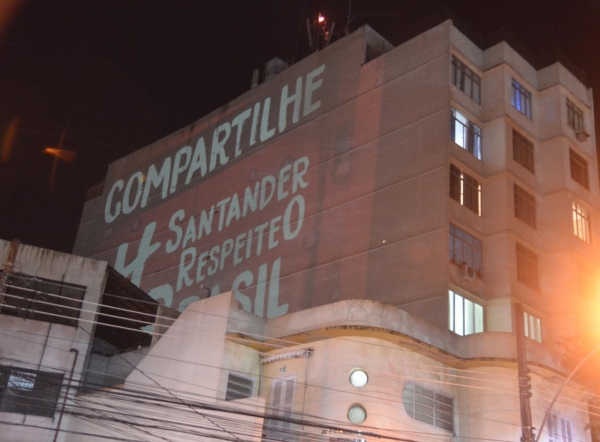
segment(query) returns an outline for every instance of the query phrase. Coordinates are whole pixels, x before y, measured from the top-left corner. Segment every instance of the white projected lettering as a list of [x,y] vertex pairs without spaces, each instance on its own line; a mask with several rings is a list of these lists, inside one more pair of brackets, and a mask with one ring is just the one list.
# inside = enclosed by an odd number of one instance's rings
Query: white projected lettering
[[[129,243],[122,244],[118,247],[115,269],[131,279],[136,285],[140,285],[146,263],[151,256],[161,250],[168,255],[180,251],[176,282],[149,290],[170,306],[174,293],[193,286],[200,287],[207,277],[213,277],[225,269],[237,266],[247,260],[259,257],[263,251],[275,249],[285,242],[297,238],[304,224],[305,200],[300,191],[308,186],[306,174],[309,168],[309,157],[302,157],[290,164],[283,166],[276,175],[267,175],[254,185],[246,187],[243,192],[236,192],[197,214],[188,215],[184,209],[179,209],[171,215],[168,225],[169,236],[163,241],[154,241],[157,222],[151,222],[146,226],[134,258],[127,263]],[[259,266],[256,275],[250,270],[243,270],[232,282],[232,290],[244,309],[259,316],[275,317],[287,313],[288,304],[279,305],[279,278],[282,261],[280,257],[270,264],[264,263]],[[274,202],[281,202],[286,205],[281,213],[233,237],[227,238],[219,244],[203,245],[199,241],[215,232],[220,232],[252,213],[262,211]],[[246,294],[241,293],[241,287],[248,287],[256,285],[256,292],[254,305]],[[181,303],[193,302],[188,298]]]
[[[321,107],[321,100],[315,100],[314,94],[323,84],[321,76],[325,70],[325,65],[321,65],[303,77],[298,77],[294,83],[292,92],[290,85],[283,86],[280,95],[280,103],[278,108],[273,109],[271,97],[266,97],[262,103],[258,102],[234,116],[230,121],[223,121],[210,133],[202,135],[194,142],[179,148],[175,154],[165,158],[161,164],[151,164],[145,174],[141,171],[136,171],[126,180],[118,180],[111,186],[104,208],[104,219],[106,223],[113,223],[122,214],[126,215],[146,206],[153,189],[160,190],[159,197],[164,199],[189,185],[194,179],[203,177],[228,163],[244,153],[244,147],[248,148],[254,146],[258,141],[265,142],[295,124]],[[277,112],[271,119],[271,112]],[[274,120],[273,127],[269,122]]]

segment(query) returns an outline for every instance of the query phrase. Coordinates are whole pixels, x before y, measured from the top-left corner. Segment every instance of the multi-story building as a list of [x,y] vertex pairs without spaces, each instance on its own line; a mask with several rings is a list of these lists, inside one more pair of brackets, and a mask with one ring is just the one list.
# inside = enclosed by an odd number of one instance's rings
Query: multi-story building
[[[355,431],[353,437],[335,433],[331,438],[356,438],[356,432],[377,429],[414,440],[427,436],[513,440],[520,434],[519,392],[517,387],[514,304],[522,304],[526,346],[532,372],[532,410],[534,426],[539,426],[552,396],[568,372],[553,344],[587,327],[598,265],[597,226],[599,195],[591,90],[560,63],[536,68],[505,42],[481,49],[448,20],[395,48],[367,26],[296,64],[271,63],[262,84],[195,123],[110,165],[105,182],[86,204],[75,247],[76,253],[105,260],[164,305],[179,308],[217,305],[214,295],[232,290],[253,338],[238,342],[222,327],[218,359],[176,369],[178,381],[204,387],[202,363],[219,372],[217,391],[226,392],[231,368],[248,393],[266,398],[268,410],[285,419],[265,424],[265,432],[291,427],[302,430],[307,416],[328,420],[322,431]],[[549,422],[548,440],[589,440],[585,393],[575,383],[557,404]],[[154,348],[159,357],[182,358],[163,338]],[[347,384],[355,370],[367,372],[367,386]],[[210,401],[227,399],[215,393]]]

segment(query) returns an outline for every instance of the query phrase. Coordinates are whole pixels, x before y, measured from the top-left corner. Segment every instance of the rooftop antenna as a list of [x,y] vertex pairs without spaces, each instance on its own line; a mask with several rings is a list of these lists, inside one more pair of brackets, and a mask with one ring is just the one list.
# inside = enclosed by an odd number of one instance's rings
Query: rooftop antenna
[[309,48],[309,53],[313,53],[325,48],[329,45],[333,32],[335,26],[335,22],[332,22],[331,26],[329,26],[325,17],[319,12],[317,19],[315,19],[311,25],[310,19],[306,19]]

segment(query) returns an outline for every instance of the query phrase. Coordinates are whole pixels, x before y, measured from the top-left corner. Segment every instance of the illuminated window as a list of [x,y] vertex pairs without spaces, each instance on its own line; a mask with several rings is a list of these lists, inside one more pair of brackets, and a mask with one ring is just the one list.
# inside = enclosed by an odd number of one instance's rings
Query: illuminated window
[[535,197],[516,184],[514,184],[514,216],[524,222],[535,229],[537,225],[536,214],[536,204]]
[[534,173],[534,144],[518,132],[513,129],[513,160],[522,166],[530,172]]
[[572,433],[572,425],[571,421],[567,418],[561,416],[556,413],[551,413],[548,417],[548,442],[573,442]]
[[453,399],[449,397],[412,383],[407,383],[403,391],[403,401],[405,409],[409,416],[413,419],[453,432]]
[[481,184],[474,178],[451,164],[450,167],[450,197],[480,216],[481,216]]
[[451,109],[451,140],[472,154],[477,158],[481,160],[481,129],[470,121],[461,113],[454,109]]
[[568,125],[572,128],[577,132],[584,129],[583,118],[583,111],[576,106],[567,98],[567,119]]
[[570,170],[571,178],[585,188],[589,190],[588,162],[580,155],[576,153],[573,149],[569,149],[570,157]]
[[587,210],[580,205],[575,202],[572,202],[573,224],[574,234],[581,239],[586,242],[591,244],[591,228],[590,216]]
[[52,417],[55,411],[63,378],[63,374],[45,372],[4,366],[0,366],[0,411]]
[[484,332],[484,315],[483,306],[473,302],[454,292],[449,289],[449,330],[461,336]]
[[481,81],[479,76],[475,74],[472,70],[459,60],[453,56],[452,59],[452,68],[451,79],[453,84],[477,103],[480,104],[480,85]]
[[518,82],[513,78],[512,81],[512,85],[511,104],[520,112],[526,116],[530,119],[532,118],[531,101],[531,93],[526,89]]
[[521,282],[534,289],[538,289],[538,259],[536,254],[521,245],[517,243],[516,248],[517,279]]
[[541,329],[541,323],[540,319],[535,317],[531,315],[524,311],[524,332],[525,336],[530,338],[540,343],[542,342]]
[[454,225],[450,223],[449,232],[449,258],[451,262],[460,265],[466,264],[476,272],[477,276],[481,277],[482,273],[482,242]]

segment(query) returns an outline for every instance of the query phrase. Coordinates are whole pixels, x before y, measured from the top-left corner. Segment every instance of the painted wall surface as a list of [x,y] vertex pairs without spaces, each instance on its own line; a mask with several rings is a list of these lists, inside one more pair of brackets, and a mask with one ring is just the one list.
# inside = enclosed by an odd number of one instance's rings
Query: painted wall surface
[[75,247],[76,253],[104,259],[154,297],[169,306],[182,309],[191,302],[207,296],[209,287],[213,295],[232,289],[246,311],[268,318],[343,299],[376,299],[396,305],[439,294],[446,284],[447,263],[445,258],[447,213],[438,209],[447,201],[447,150],[449,87],[449,22],[364,65],[365,39],[381,38],[366,27],[306,59],[197,122],[110,165],[102,196],[86,204]]

